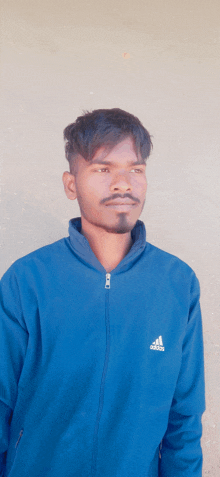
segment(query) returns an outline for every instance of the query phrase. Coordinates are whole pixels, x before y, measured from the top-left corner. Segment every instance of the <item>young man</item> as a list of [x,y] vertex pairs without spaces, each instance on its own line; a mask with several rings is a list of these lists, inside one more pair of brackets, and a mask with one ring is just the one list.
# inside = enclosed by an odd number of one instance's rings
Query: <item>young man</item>
[[202,477],[202,455],[200,441],[202,432],[201,417],[205,409],[202,329],[199,299],[199,283],[192,269],[182,261],[147,242],[144,223],[138,219],[144,206],[147,185],[145,172],[146,162],[152,147],[150,135],[137,118],[126,112],[116,108],[85,113],[64,130],[66,156],[70,165],[70,172],[64,172],[63,180],[67,198],[78,201],[82,217],[70,220],[69,237],[42,248],[16,261],[3,276],[1,288],[1,378],[0,391],[2,476],[10,477]]

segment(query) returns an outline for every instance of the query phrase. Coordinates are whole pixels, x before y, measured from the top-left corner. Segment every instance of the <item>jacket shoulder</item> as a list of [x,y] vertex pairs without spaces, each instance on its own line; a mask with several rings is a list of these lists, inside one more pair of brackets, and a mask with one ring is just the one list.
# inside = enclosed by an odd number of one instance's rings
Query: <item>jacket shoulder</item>
[[39,248],[16,260],[10,266],[3,275],[2,278],[9,274],[18,272],[23,269],[27,267],[31,267],[34,263],[41,262],[48,263],[52,261],[56,260],[66,252],[68,248],[67,243],[67,238],[63,238],[57,241]]
[[155,266],[159,268],[176,271],[188,276],[196,276],[195,272],[188,263],[187,263],[175,255],[168,252],[164,250],[159,248],[151,243],[147,242],[146,250],[148,257],[151,257],[151,259]]

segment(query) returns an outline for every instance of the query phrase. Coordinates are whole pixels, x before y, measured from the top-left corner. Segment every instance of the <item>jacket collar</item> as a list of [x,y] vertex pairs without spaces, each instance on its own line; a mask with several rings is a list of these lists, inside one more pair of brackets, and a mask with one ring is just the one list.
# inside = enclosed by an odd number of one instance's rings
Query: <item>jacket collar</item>
[[[91,267],[97,269],[103,273],[104,271],[106,274],[106,271],[93,252],[91,248],[87,239],[81,233],[81,217],[77,217],[69,220],[69,240],[71,247],[76,255],[84,262]],[[138,219],[134,227],[131,231],[131,235],[133,242],[133,244],[127,255],[124,258],[111,273],[123,272],[132,267],[144,250],[146,246],[146,231],[144,223]]]

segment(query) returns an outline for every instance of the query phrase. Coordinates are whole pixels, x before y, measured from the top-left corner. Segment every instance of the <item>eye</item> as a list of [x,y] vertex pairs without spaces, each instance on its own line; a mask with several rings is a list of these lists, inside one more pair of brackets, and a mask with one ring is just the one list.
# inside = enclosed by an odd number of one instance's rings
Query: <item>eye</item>
[[132,170],[136,171],[140,173],[143,173],[143,170],[141,169],[134,169]]
[[100,172],[107,171],[109,170],[106,168],[99,168],[101,169],[97,169],[97,172],[102,171]]

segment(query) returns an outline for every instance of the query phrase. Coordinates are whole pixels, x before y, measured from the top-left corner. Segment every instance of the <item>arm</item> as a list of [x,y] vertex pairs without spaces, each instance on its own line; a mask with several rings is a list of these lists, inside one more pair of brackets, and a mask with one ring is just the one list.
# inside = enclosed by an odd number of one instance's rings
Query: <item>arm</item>
[[201,314],[199,301],[200,293],[199,283],[195,275],[193,275],[189,314],[182,350],[182,363],[172,403],[166,432],[162,441],[161,454],[159,465],[159,477],[202,477],[202,452],[200,442],[202,431],[201,417],[205,409],[204,374],[203,342]]
[[9,428],[10,422],[15,405],[17,396],[17,388],[19,379],[22,369],[25,356],[28,338],[28,334],[24,324],[21,309],[19,291],[14,273],[9,269],[3,277],[1,281],[0,294],[0,476],[4,475],[4,467],[9,440]]

